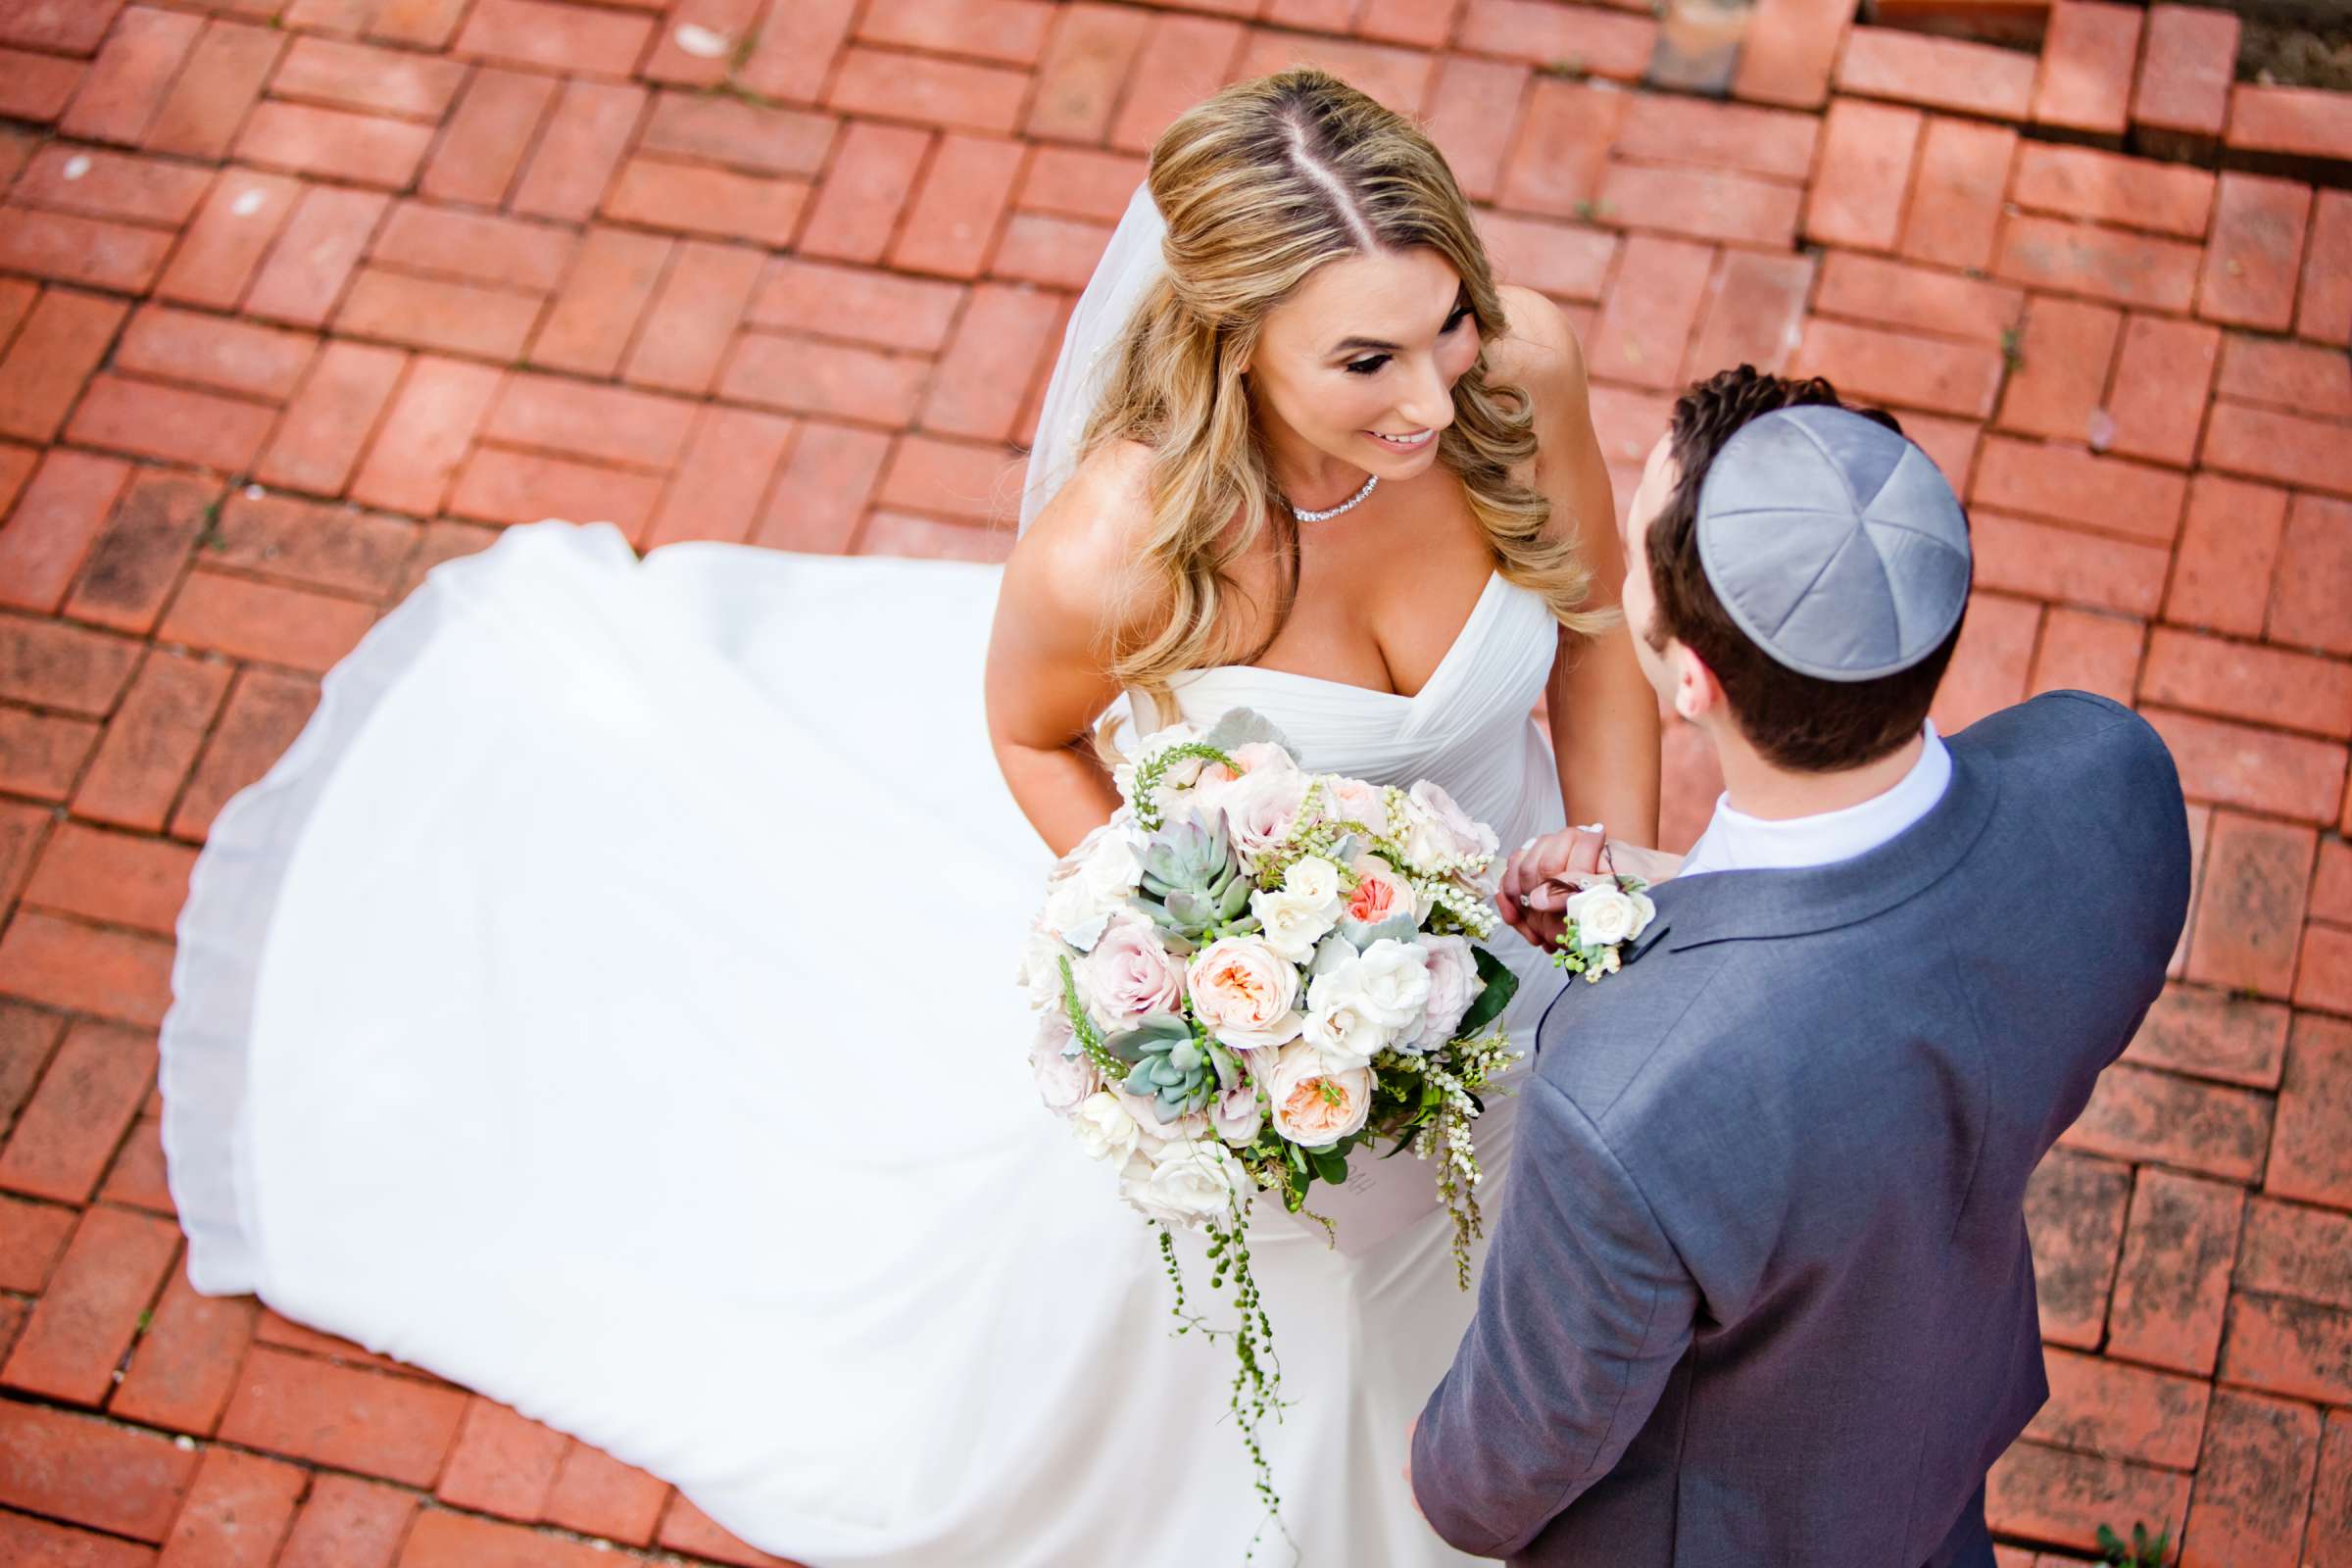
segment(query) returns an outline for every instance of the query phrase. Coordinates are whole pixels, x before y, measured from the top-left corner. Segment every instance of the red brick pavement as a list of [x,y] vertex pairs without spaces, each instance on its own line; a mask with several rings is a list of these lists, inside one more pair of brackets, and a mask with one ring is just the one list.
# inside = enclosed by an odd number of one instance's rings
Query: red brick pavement
[[[1001,558],[1004,505],[1067,306],[1167,120],[1222,81],[1300,60],[1327,65],[1428,122],[1481,209],[1504,274],[1555,294],[1587,336],[1601,435],[1624,493],[1680,379],[1739,360],[1818,372],[1895,408],[1971,499],[1983,589],[1937,716],[1948,727],[2052,685],[2136,702],[2175,747],[2191,801],[2200,884],[2175,985],[2031,1193],[2054,1399],[1992,1479],[2007,1568],[2087,1552],[2100,1522],[2184,1521],[2195,1562],[2352,1565],[2352,191],[2332,187],[2352,151],[2352,99],[2230,81],[2234,24],[2216,11],[2061,1],[2042,57],[1850,24],[1851,0],[1764,0],[1729,103],[1635,91],[1658,32],[1646,6],[1525,0],[0,0],[0,1559],[39,1563],[370,1565],[581,1561],[590,1548],[760,1563],[658,1481],[438,1380],[185,1284],[158,1141],[154,1044],[186,869],[221,801],[262,772],[304,722],[322,672],[429,566],[545,514],[612,517],[641,545],[703,537],[814,550]],[[1681,736],[1670,747],[1669,838],[1691,834],[1713,790]]]

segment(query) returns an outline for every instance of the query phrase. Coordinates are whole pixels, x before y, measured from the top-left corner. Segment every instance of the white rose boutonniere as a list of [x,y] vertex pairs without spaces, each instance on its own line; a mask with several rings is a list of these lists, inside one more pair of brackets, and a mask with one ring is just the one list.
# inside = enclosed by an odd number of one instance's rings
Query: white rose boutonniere
[[1646,894],[1648,883],[1629,875],[1600,875],[1580,880],[1580,889],[1563,906],[1564,924],[1552,961],[1570,974],[1581,974],[1590,984],[1623,967],[1623,949],[1638,941],[1655,917],[1655,906]]

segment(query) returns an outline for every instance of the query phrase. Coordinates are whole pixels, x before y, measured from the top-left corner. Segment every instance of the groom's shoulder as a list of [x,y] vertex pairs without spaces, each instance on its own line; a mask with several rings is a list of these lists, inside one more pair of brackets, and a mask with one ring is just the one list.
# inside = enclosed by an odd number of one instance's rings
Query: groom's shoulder
[[2079,690],[2054,690],[1990,714],[1952,736],[1952,741],[1997,762],[2059,768],[2107,765],[2118,760],[2130,763],[2170,763],[2169,752],[2153,727],[2132,710],[2109,698]]
[[2004,782],[2004,798],[2031,804],[2035,815],[2096,818],[2118,825],[2140,822],[2168,828],[2180,813],[2179,774],[2171,753],[2159,733],[2140,715],[2109,698],[2085,692],[2066,690],[2047,693],[1987,716],[1952,737],[1950,745],[1994,771]]

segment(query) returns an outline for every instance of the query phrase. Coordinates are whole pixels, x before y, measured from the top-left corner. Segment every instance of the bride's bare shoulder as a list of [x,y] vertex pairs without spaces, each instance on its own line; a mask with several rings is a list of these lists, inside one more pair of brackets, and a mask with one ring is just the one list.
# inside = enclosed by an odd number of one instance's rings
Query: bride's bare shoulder
[[1486,345],[1494,380],[1525,386],[1538,405],[1540,416],[1544,404],[1568,404],[1581,411],[1588,398],[1586,368],[1581,346],[1573,326],[1559,307],[1544,294],[1514,284],[1500,286],[1508,329]]
[[1111,441],[1089,454],[1017,542],[1007,568],[1007,590],[1100,617],[1105,606],[1119,604],[1133,613],[1150,610],[1149,586],[1135,572],[1152,520],[1151,472],[1152,450],[1139,441]]

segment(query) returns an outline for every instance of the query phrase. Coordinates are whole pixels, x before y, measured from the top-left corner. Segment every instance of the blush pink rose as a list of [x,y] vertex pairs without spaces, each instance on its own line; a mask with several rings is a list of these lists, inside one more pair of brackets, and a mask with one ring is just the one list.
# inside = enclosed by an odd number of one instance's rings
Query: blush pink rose
[[1325,781],[1331,802],[1327,814],[1334,820],[1361,822],[1376,837],[1387,837],[1391,828],[1384,790],[1361,780],[1330,775]]
[[1131,918],[1114,920],[1086,956],[1074,967],[1081,995],[1095,1020],[1106,1029],[1124,1026],[1151,1012],[1174,1013],[1180,1010],[1184,971],[1175,957],[1168,954],[1150,924]]
[[1310,780],[1286,752],[1269,742],[1254,742],[1236,747],[1229,754],[1240,767],[1238,772],[1215,763],[1207,764],[1190,798],[1191,808],[1204,821],[1214,810],[1224,810],[1235,847],[1248,861],[1290,833]]
[[1263,1112],[1259,1103],[1258,1087],[1253,1077],[1246,1072],[1237,1076],[1235,1083],[1212,1099],[1206,1110],[1209,1125],[1217,1137],[1235,1148],[1245,1148],[1256,1139],[1263,1124]]
[[1028,1058],[1040,1096],[1049,1109],[1066,1119],[1074,1116],[1085,1102],[1103,1087],[1100,1071],[1084,1054],[1064,1054],[1071,1036],[1068,1025],[1050,1013],[1043,1018]]
[[1418,1032],[1407,1043],[1421,1050],[1434,1050],[1450,1041],[1469,1007],[1483,988],[1470,942],[1459,935],[1427,935],[1418,939],[1425,952],[1430,985],[1424,1020]]
[[1499,846],[1494,830],[1470,817],[1439,784],[1423,779],[1408,790],[1407,821],[1404,825],[1404,850],[1417,868],[1432,868],[1439,860],[1494,856]]
[[1221,790],[1216,803],[1226,811],[1232,842],[1239,853],[1250,862],[1289,836],[1296,823],[1309,783],[1308,776],[1294,768],[1262,767]]

